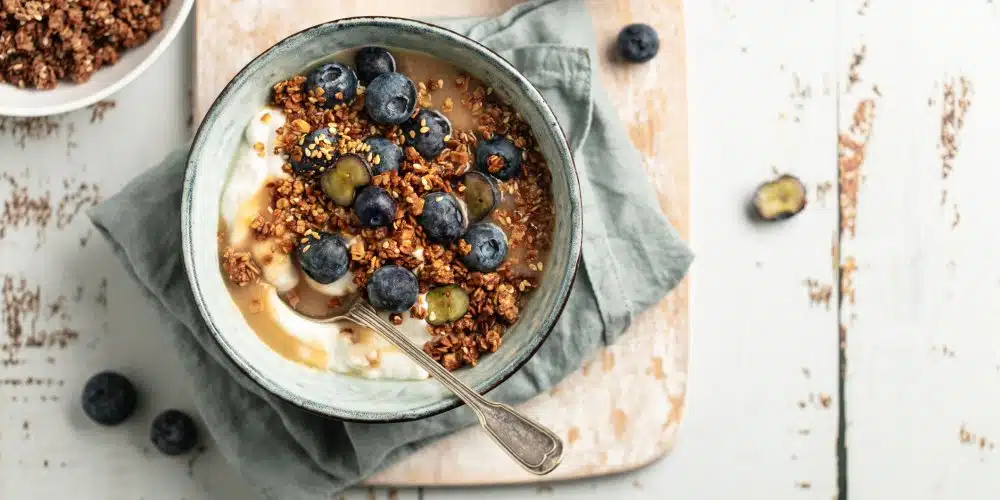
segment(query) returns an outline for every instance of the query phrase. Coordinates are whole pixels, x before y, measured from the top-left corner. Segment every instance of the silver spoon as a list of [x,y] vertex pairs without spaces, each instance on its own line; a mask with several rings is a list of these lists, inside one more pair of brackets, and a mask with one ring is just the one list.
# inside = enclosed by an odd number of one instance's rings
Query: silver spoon
[[374,330],[398,348],[474,410],[483,428],[510,456],[529,472],[539,475],[548,474],[560,464],[563,453],[563,443],[556,434],[507,405],[490,401],[471,389],[434,360],[390,323],[379,316],[374,308],[363,299],[357,298],[344,315],[324,318],[318,318],[296,313],[310,320],[325,323],[349,321]]

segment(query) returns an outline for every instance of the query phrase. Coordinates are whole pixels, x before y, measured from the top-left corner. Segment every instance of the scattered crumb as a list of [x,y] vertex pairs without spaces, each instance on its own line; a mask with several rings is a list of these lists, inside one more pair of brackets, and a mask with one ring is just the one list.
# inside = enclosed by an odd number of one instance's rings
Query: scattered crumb
[[867,145],[871,137],[875,110],[875,102],[869,98],[859,102],[855,110],[851,124],[846,131],[840,134],[838,142],[839,149],[838,167],[839,173],[841,234],[847,233],[853,238],[855,234],[858,195],[858,191],[861,180],[861,167],[864,161]]
[[825,284],[821,284],[816,280],[811,278],[804,281],[808,289],[808,293],[811,304],[812,305],[824,304],[829,310],[833,290],[831,285]]
[[847,298],[850,304],[855,304],[855,290],[853,286],[853,275],[857,269],[855,258],[850,256],[845,259],[845,263],[840,266],[841,286],[841,296]]
[[806,490],[811,489],[812,486],[810,481],[797,481],[795,484],[796,487],[800,489],[804,489]]
[[829,408],[832,403],[832,398],[828,394],[822,393],[819,396],[819,403],[822,408]]
[[971,103],[971,98],[973,91],[971,84],[963,75],[956,80],[952,78],[944,84],[942,94],[942,107],[939,148],[942,164],[942,178],[946,179],[951,175],[958,150],[958,136],[964,126],[966,113]]
[[824,181],[816,186],[816,197],[821,205],[825,206],[826,196],[832,188],[832,182],[828,181]]
[[864,61],[866,54],[866,46],[862,45],[853,55],[848,71],[848,80],[847,91],[850,91],[853,86],[860,80],[858,69]]

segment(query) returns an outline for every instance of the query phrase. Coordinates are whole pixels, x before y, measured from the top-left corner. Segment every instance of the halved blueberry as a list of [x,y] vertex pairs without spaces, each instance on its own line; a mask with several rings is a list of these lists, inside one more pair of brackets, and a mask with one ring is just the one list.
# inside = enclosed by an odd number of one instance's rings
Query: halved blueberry
[[460,202],[451,194],[443,192],[432,192],[423,196],[424,205],[422,213],[418,218],[418,222],[423,229],[425,234],[430,241],[436,243],[445,243],[455,241],[466,229],[467,219]]
[[302,138],[290,158],[290,163],[296,172],[302,174],[321,171],[333,164],[338,155],[337,148],[339,137],[327,128],[322,128],[311,132]]
[[375,309],[392,313],[400,313],[406,311],[416,302],[419,292],[417,277],[409,270],[397,265],[388,265],[380,268],[372,273],[366,285],[368,300]]
[[372,157],[371,168],[374,175],[380,174],[398,169],[403,159],[403,150],[399,145],[384,137],[378,136],[371,136],[362,141],[369,146]]
[[393,220],[395,216],[396,206],[394,201],[390,195],[385,189],[375,186],[367,186],[360,190],[357,195],[354,202],[353,207],[355,213],[358,217],[362,226],[369,227],[379,227],[389,225]]
[[394,59],[390,52],[382,47],[369,46],[359,49],[355,56],[355,65],[357,69],[357,74],[361,82],[365,85],[367,85],[378,76],[385,73],[394,72],[396,69],[396,64]]
[[136,389],[130,381],[122,374],[111,371],[103,371],[92,376],[85,384],[82,395],[82,406],[85,414],[94,421],[105,426],[111,426],[119,424],[128,419],[136,410],[138,398]]
[[445,138],[451,136],[452,130],[450,122],[443,114],[434,110],[421,109],[416,116],[403,123],[402,128],[405,135],[406,144],[415,148],[422,157],[429,160],[437,157],[445,149]]
[[377,76],[367,87],[365,97],[365,107],[370,118],[377,123],[397,125],[402,123],[409,119],[415,109],[417,98],[416,88],[409,78],[399,73],[391,72]]
[[347,273],[350,260],[350,255],[346,240],[339,235],[325,232],[314,232],[302,239],[306,240],[297,245],[295,252],[299,264],[303,272],[312,279],[321,284],[329,284],[341,278]]
[[347,154],[337,158],[333,165],[325,170],[320,177],[320,185],[323,193],[337,205],[344,207],[352,206],[357,188],[368,185],[371,181],[371,175],[370,168],[365,160],[357,154]]
[[462,193],[467,207],[470,222],[476,222],[483,219],[499,206],[502,195],[496,181],[490,176],[480,172],[473,171],[466,174],[463,179],[465,189]]
[[327,63],[316,68],[307,75],[306,82],[306,90],[320,94],[324,99],[322,106],[326,108],[331,108],[338,104],[352,102],[357,95],[358,77],[352,69],[340,63]]
[[429,290],[426,296],[427,308],[427,313],[426,320],[429,324],[437,326],[458,320],[464,316],[468,309],[469,305],[469,296],[462,288],[456,285],[447,285]]
[[472,225],[462,238],[471,246],[471,251],[464,255],[460,255],[460,259],[465,266],[472,270],[482,272],[490,272],[496,270],[507,256],[508,246],[506,235],[499,227],[492,223],[485,222]]
[[163,412],[153,420],[150,433],[151,440],[158,450],[167,455],[179,455],[191,451],[198,442],[198,433],[196,425],[191,417],[181,411],[172,409]]
[[500,180],[507,180],[521,176],[522,151],[506,138],[497,135],[490,139],[480,141],[476,148],[476,164],[478,170],[487,173]]

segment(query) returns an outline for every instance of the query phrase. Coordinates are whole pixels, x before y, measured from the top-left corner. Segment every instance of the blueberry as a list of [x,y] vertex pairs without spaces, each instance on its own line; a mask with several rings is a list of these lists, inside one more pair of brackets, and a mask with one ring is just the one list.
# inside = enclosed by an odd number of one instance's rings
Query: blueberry
[[501,136],[494,136],[493,138],[481,141],[476,147],[476,164],[478,170],[487,173],[500,180],[507,180],[521,176],[522,151],[507,139]]
[[417,98],[416,88],[409,78],[399,73],[391,72],[377,76],[368,86],[365,95],[365,107],[370,118],[377,123],[384,124],[398,125],[409,119],[415,109]]
[[295,252],[300,266],[304,273],[316,282],[323,284],[329,284],[339,279],[347,273],[350,258],[347,243],[342,236],[330,233],[313,231],[305,237],[306,241],[299,243]]
[[368,46],[360,49],[355,56],[355,65],[357,69],[357,74],[360,80],[363,84],[367,85],[378,76],[385,73],[394,72],[396,69],[396,64],[394,59],[390,52],[385,49],[380,47]]
[[416,116],[407,121],[401,126],[405,136],[406,145],[413,146],[422,157],[429,160],[436,158],[445,149],[445,137],[449,137],[452,131],[451,125],[447,118],[439,112],[432,110],[421,109]]
[[370,184],[372,175],[370,167],[364,158],[354,153],[343,155],[337,158],[333,165],[325,170],[320,177],[320,187],[324,194],[337,205],[343,207],[351,206],[358,188]]
[[648,61],[656,55],[659,49],[659,38],[657,33],[650,25],[639,23],[628,25],[622,29],[618,36],[617,43],[619,52],[626,60],[639,63]]
[[406,268],[396,265],[388,265],[380,268],[373,273],[367,282],[366,289],[369,301],[375,309],[392,313],[400,313],[407,310],[416,302],[419,290],[416,276]]
[[372,172],[376,175],[390,171],[398,170],[403,158],[403,151],[401,147],[387,138],[378,136],[371,136],[362,141],[369,146],[372,157],[371,166]]
[[337,159],[337,146],[339,137],[327,128],[322,128],[311,132],[301,139],[300,143],[296,145],[289,158],[293,168],[297,173],[302,174],[319,171],[328,167]]
[[198,433],[197,428],[192,418],[179,410],[170,409],[160,414],[153,420],[151,427],[150,438],[156,448],[166,455],[179,455],[191,451],[198,442]]
[[465,255],[461,255],[460,259],[465,266],[471,270],[482,272],[491,272],[497,269],[506,257],[508,249],[507,238],[503,231],[493,223],[484,222],[472,225],[462,238],[471,246],[471,251]]
[[375,186],[367,186],[358,193],[355,199],[353,206],[354,211],[360,220],[361,225],[367,227],[376,227],[387,226],[394,220],[396,208],[395,202],[385,189]]
[[97,423],[108,426],[120,424],[130,417],[136,410],[138,399],[136,390],[132,383],[124,376],[118,373],[110,371],[103,371],[92,376],[85,384],[82,395],[82,406],[86,415]]
[[331,108],[336,104],[352,102],[357,95],[358,77],[351,68],[339,63],[327,63],[316,68],[307,75],[306,84],[306,89],[322,95],[325,99],[322,107]]
[[499,206],[502,199],[502,193],[496,180],[489,175],[482,172],[474,171],[465,174],[463,181],[465,189],[462,193],[465,201],[470,222],[477,222],[483,219]]
[[453,195],[443,192],[432,192],[423,196],[424,205],[422,213],[418,218],[418,222],[423,229],[425,234],[430,241],[436,243],[446,243],[456,240],[466,229],[466,215],[458,200]]

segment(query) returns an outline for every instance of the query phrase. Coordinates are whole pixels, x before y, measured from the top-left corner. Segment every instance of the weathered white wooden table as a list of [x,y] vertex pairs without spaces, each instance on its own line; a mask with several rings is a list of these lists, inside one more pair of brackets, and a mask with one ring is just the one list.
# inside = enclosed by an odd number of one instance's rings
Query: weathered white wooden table
[[[766,3],[713,0],[687,3],[694,224],[693,343],[687,410],[677,447],[665,460],[629,475],[580,482],[495,489],[357,490],[346,498],[587,498],[669,498],[886,499],[994,499],[1000,497],[995,441],[1000,435],[1000,233],[996,226],[1000,117],[1000,16],[991,0],[772,0]],[[2,120],[0,135],[0,258],[5,336],[19,328],[35,331],[31,369],[0,367],[0,499],[68,498],[95,499],[244,499],[251,495],[209,443],[204,452],[182,459],[163,458],[147,444],[145,427],[150,414],[170,406],[190,408],[188,388],[172,384],[180,370],[156,319],[80,210],[108,195],[190,137],[191,27],[153,68],[104,107],[42,121]],[[105,432],[88,425],[78,407],[79,386],[88,374],[105,367],[140,368],[157,386],[126,432]],[[810,205],[800,216],[779,225],[754,225],[745,217],[745,202],[755,185],[777,171],[797,174],[809,185]],[[70,356],[60,356],[62,344],[84,344]]]

